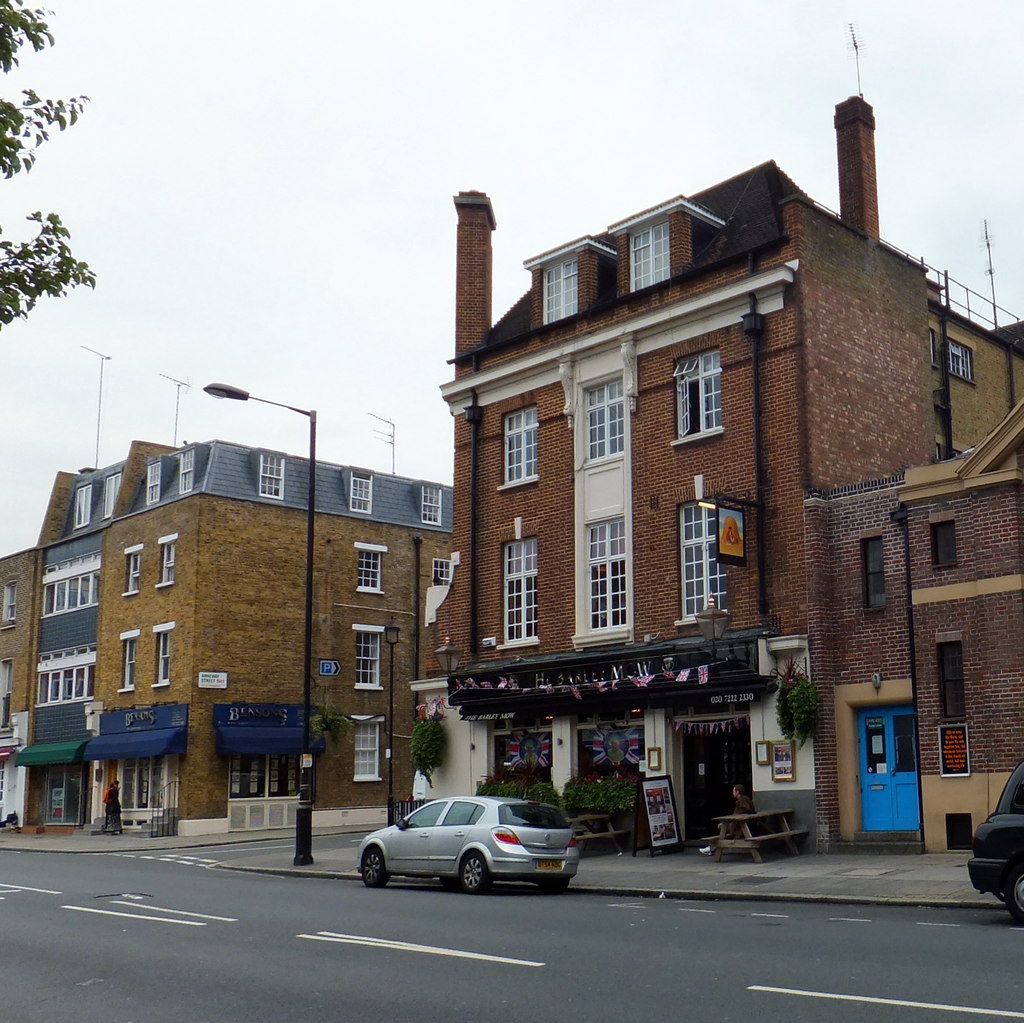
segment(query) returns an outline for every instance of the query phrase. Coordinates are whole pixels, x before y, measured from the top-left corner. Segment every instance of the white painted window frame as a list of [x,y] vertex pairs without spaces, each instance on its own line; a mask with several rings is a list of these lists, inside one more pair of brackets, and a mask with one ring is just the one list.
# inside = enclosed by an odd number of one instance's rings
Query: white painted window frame
[[543,311],[544,323],[549,323],[575,314],[578,310],[578,257],[573,257],[544,269],[544,282]]
[[531,406],[506,414],[504,421],[505,472],[505,485],[511,485],[531,481],[538,478],[538,415],[536,406]]
[[285,484],[285,459],[283,455],[267,452],[260,452],[260,459],[258,494],[262,497],[283,501]]
[[538,592],[537,588],[538,570],[537,539],[533,537],[506,543],[504,554],[504,602],[505,644],[535,640],[538,636]]

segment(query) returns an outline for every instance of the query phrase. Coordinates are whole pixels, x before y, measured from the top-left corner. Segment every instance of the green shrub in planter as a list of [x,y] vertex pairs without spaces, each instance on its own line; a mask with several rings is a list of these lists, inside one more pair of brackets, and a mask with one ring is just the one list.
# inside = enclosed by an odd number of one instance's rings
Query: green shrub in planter
[[438,719],[417,720],[413,727],[410,750],[414,768],[426,777],[428,784],[432,787],[431,774],[443,764],[446,747],[446,734],[443,724]]
[[506,798],[521,798],[560,806],[558,794],[553,784],[549,782],[508,779],[499,781],[492,778],[488,779],[478,784],[476,794],[494,796]]
[[586,777],[573,779],[568,782],[561,795],[561,805],[567,812],[574,813],[590,811],[612,814],[634,811],[636,784],[636,778],[613,777],[601,778]]

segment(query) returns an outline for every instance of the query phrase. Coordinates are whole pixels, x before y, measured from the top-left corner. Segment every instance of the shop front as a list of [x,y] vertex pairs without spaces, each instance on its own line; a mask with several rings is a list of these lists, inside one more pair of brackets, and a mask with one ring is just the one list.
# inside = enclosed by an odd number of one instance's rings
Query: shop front
[[160,828],[172,833],[178,816],[179,774],[179,758],[187,752],[188,734],[188,704],[171,704],[104,712],[99,717],[99,735],[86,745],[84,760],[99,765],[92,775],[92,802],[94,819],[102,816],[101,794],[115,777],[119,780],[123,824],[126,830],[136,827]]
[[[294,827],[300,778],[300,759],[303,743],[302,707],[298,705],[234,703],[213,705],[213,718],[217,753],[228,758],[228,830],[233,831]],[[324,738],[318,736],[311,751],[317,756],[325,751]],[[314,801],[316,776],[314,759],[313,786]]]
[[622,797],[614,791],[645,776],[671,776],[687,838],[695,840],[712,832],[712,817],[732,811],[732,788],[738,781],[752,790],[755,777],[750,720],[775,680],[756,671],[759,643],[753,635],[722,643],[714,660],[699,644],[685,641],[645,647],[639,655],[635,648],[502,664],[469,666],[449,682],[448,702],[472,731],[474,749],[484,744],[490,756],[483,780],[549,782],[560,792],[579,785],[565,802],[574,804],[607,795],[610,806]]
[[29,822],[49,826],[81,826],[87,811],[87,776],[84,761],[85,739],[61,742],[39,743],[21,748],[16,755],[16,766],[29,769],[36,798],[36,811]]

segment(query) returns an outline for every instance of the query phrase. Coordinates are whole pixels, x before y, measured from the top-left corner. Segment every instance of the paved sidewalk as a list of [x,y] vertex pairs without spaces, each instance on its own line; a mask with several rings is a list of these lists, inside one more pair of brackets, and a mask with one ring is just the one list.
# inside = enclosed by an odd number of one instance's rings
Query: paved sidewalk
[[[911,855],[837,854],[770,855],[763,864],[754,864],[745,854],[730,853],[719,864],[688,847],[685,852],[622,854],[588,850],[571,889],[629,895],[700,899],[746,899],[864,904],[900,904],[946,907],[1002,908],[994,897],[975,892],[965,870],[969,853],[946,853]],[[92,835],[81,833],[70,836],[19,834],[0,829],[0,863],[8,851],[92,853],[206,848],[274,840],[278,847],[264,850],[253,845],[252,853],[221,864],[224,868],[254,872],[358,880],[355,859],[357,837],[365,828],[314,828],[313,849],[314,863],[307,867],[293,867],[293,832],[280,830],[189,837],[149,838],[143,835]],[[352,842],[339,849],[318,848],[317,836],[352,834]]]

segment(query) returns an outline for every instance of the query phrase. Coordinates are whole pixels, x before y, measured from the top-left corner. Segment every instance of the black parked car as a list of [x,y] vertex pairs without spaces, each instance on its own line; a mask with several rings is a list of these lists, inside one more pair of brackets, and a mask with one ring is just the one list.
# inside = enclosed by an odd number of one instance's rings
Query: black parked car
[[1000,797],[995,810],[978,828],[973,839],[973,856],[967,864],[971,882],[978,891],[991,893],[1004,900],[1009,912],[1018,923],[1024,925],[1024,760],[1013,771]]

